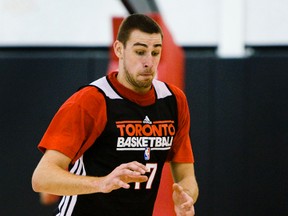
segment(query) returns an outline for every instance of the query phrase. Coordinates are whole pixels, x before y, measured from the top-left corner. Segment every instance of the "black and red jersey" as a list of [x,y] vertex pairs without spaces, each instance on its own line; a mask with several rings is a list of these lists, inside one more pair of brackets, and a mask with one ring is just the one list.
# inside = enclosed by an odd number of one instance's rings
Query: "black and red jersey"
[[144,183],[132,183],[130,189],[120,189],[107,193],[97,193],[86,195],[64,196],[59,205],[57,215],[101,215],[101,213],[105,215],[152,215],[154,204],[157,194],[163,166],[166,161],[181,162],[194,162],[189,135],[190,120],[187,101],[182,91],[176,87],[157,80],[153,80],[153,88],[145,95],[138,94],[122,86],[116,79],[118,73],[114,72],[94,82],[77,92],[63,104],[53,119],[39,145],[40,150],[51,149],[59,151],[71,158],[72,162],[70,172],[80,175],[95,176],[106,176],[120,164],[133,161],[137,161],[146,165],[149,170],[147,174],[149,180]]

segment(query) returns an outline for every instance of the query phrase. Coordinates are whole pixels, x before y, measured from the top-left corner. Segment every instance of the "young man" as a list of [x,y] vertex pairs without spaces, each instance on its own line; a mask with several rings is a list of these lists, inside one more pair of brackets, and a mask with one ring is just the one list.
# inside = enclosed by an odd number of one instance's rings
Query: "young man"
[[175,183],[173,187],[173,198],[176,215],[194,215],[194,207],[198,194],[198,188],[194,172],[194,161],[189,134],[190,120],[188,107],[186,98],[183,92],[175,86],[163,83],[154,79],[161,56],[163,34],[157,23],[146,15],[135,14],[126,18],[120,26],[117,39],[114,43],[114,50],[119,60],[119,70],[99,79],[75,93],[62,105],[50,124],[39,145],[40,149],[44,154],[33,174],[32,181],[32,187],[37,192],[59,195],[63,196],[55,215],[74,215],[78,216],[99,215],[117,216],[122,215],[145,216],[152,215],[154,204],[157,194],[163,166],[166,160],[170,162]]

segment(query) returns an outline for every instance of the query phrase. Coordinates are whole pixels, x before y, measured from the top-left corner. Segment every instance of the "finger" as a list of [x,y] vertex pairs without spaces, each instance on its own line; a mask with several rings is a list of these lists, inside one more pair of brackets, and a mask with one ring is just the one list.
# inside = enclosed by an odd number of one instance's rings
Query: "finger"
[[[189,212],[190,212],[190,211],[194,213],[194,203],[192,198],[184,192],[183,191],[184,197],[183,195],[183,200],[184,202],[185,203],[181,204],[181,207],[184,211]],[[185,200],[186,198],[186,201],[184,201]],[[189,213],[188,215],[190,215]]]
[[177,193],[181,193],[183,190],[183,189],[179,184],[175,183],[173,185],[173,190],[177,192]]
[[190,209],[193,205],[193,201],[190,199],[188,200],[180,206],[182,207],[180,208],[186,209]]
[[133,176],[132,178],[133,182],[146,182],[148,179],[148,177],[144,175],[140,175],[142,176]]
[[139,173],[144,174],[149,171],[146,166],[136,161],[133,161],[133,162],[126,164],[127,168],[134,171],[141,172]]
[[143,175],[141,172],[133,170],[126,168],[119,170],[119,175],[132,177],[136,176],[140,176]]
[[194,205],[190,205],[192,206],[186,206],[184,209],[181,205],[181,209],[178,209],[178,215],[188,215],[190,216],[195,214],[195,212]]
[[144,175],[130,175],[126,177],[126,182],[130,182],[128,183],[135,182],[144,182],[148,181],[148,177]]
[[129,183],[133,183],[138,182],[140,183],[145,182],[149,179],[148,178],[147,176],[131,176],[129,177],[125,177],[118,181],[117,184],[118,187],[121,187],[125,189],[129,189],[130,187]]
[[142,175],[141,173],[137,171],[133,171],[129,169],[122,169],[124,170],[120,170],[118,173],[119,178],[123,181],[127,183],[136,182],[145,182],[149,179],[148,178],[146,175]]
[[116,184],[118,186],[114,188],[117,189],[117,187],[120,188],[129,189],[130,187],[131,186],[127,183],[123,181],[119,180]]

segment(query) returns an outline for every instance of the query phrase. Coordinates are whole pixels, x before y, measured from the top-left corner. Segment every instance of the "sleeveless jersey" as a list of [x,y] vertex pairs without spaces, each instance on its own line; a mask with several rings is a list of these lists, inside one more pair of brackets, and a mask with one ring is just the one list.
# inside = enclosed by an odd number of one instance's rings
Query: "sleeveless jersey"
[[147,106],[141,106],[120,95],[109,82],[106,76],[90,84],[100,90],[103,94],[105,98],[107,110],[107,123],[103,132],[97,139],[93,145],[84,153],[82,157],[75,162],[70,172],[80,175],[95,176],[104,176],[108,174],[121,164],[136,161],[145,164],[149,171],[147,174],[148,181],[143,183],[131,183],[129,189],[121,189],[115,190],[109,193],[97,193],[85,195],[64,196],[59,204],[59,208],[62,212],[56,215],[90,216],[94,215],[123,216],[149,216],[153,214],[153,209],[159,186],[163,166],[167,158],[170,149],[173,144],[173,138],[177,132],[177,120],[178,113],[177,108],[177,104],[175,96],[165,83],[155,80],[152,82],[155,90],[156,100],[154,104]]

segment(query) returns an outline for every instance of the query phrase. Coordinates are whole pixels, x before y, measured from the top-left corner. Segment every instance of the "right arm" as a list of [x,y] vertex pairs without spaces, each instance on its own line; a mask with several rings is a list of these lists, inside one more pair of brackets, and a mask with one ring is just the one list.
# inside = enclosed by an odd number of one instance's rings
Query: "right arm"
[[[42,139],[38,146],[41,151],[45,152],[34,172],[32,178],[32,186],[35,191],[48,194],[61,195],[69,195],[86,194],[100,192],[106,193],[119,188],[129,188],[129,182],[147,181],[147,177],[142,175],[146,169],[143,165],[136,162],[132,162],[118,166],[109,175],[100,177],[84,176],[73,174],[68,171],[68,166],[73,163],[90,147],[101,133],[104,128],[106,120],[106,114],[105,99],[102,94],[93,87],[87,87],[77,92],[64,103],[54,117]],[[83,144],[83,139],[86,142]]]
[[130,163],[122,164],[114,169],[111,173],[106,176],[101,177],[83,176],[73,174],[67,171],[69,165],[71,161],[71,159],[65,155],[55,150],[47,150],[40,161],[35,170],[32,177],[32,187],[35,192],[39,192],[60,195],[70,195],[87,194],[100,192],[104,193],[108,193],[115,189],[124,188],[128,189],[130,187],[129,183],[134,182],[145,182],[148,178],[144,175],[147,170],[145,166],[135,161]]

